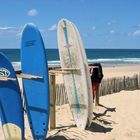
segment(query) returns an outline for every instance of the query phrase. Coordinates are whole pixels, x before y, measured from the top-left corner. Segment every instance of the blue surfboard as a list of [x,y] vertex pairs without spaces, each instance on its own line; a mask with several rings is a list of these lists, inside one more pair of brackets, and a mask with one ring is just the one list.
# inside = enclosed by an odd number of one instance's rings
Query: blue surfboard
[[[22,35],[21,50],[21,65],[22,73],[24,74],[33,75],[31,79],[23,79],[23,91],[24,93],[26,106],[29,123],[32,134],[34,139],[45,139],[47,133],[49,120],[49,110],[50,106],[49,89],[49,84],[48,67],[45,50],[44,44],[41,35],[39,31],[35,25],[31,23],[25,25]],[[35,76],[39,77],[40,78],[35,78]]]
[[15,72],[12,65],[5,55],[1,53],[0,54],[0,116],[3,130],[4,134],[6,140],[23,140],[24,138],[24,115],[22,104],[22,99],[21,99],[19,86]]

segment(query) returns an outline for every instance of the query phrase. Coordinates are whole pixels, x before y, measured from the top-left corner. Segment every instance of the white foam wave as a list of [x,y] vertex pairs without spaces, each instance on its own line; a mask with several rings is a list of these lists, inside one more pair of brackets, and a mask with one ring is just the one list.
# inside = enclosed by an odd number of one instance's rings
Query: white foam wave
[[[122,64],[120,65],[127,64],[140,64],[140,58],[112,58],[114,59],[110,58],[100,58],[98,59],[88,59],[88,63],[97,63],[108,64],[112,65],[113,64]],[[59,67],[60,65],[60,61],[58,60],[54,60],[52,61],[48,61],[48,66],[51,67]],[[16,70],[21,68],[21,62],[12,62],[13,65]]]
[[89,59],[88,61],[89,63],[96,62],[104,62],[102,63],[107,62],[121,62],[119,63],[128,62],[132,63],[130,62],[135,63],[140,63],[140,58],[112,58],[114,59],[110,58],[102,58],[98,59]]

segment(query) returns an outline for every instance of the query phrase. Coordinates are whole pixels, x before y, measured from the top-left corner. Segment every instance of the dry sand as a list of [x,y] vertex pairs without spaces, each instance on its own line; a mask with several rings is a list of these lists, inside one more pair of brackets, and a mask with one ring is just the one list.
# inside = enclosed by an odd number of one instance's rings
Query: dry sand
[[116,77],[129,76],[131,77],[132,76],[135,74],[140,74],[140,65],[128,65],[130,66],[125,66],[111,67],[107,67],[103,68],[104,76],[105,79],[108,78]]
[[[93,115],[93,120],[90,128],[85,129],[87,130],[82,130],[76,127],[71,114],[70,112],[69,105],[57,106],[56,109],[56,129],[51,131],[48,131],[47,139],[50,140],[98,140],[96,139],[103,140],[140,140],[140,90],[137,90],[133,91],[123,91],[114,94],[101,97],[100,98],[100,103],[101,105],[95,108],[94,106]],[[104,78],[119,77],[126,75],[124,76],[132,76],[136,74],[140,73],[140,66],[126,66],[124,67],[109,67],[103,68],[104,76]],[[32,140],[31,132],[30,131],[27,120],[27,116],[25,114],[25,138],[28,140]],[[56,82],[57,83],[63,83],[63,80],[62,75],[57,75]],[[4,139],[1,127],[0,130],[0,140],[4,140]]]
[[[130,77],[134,75],[135,74],[139,74],[140,72],[140,65],[131,65],[127,66],[123,66],[111,67],[103,67],[104,80],[105,79],[115,77],[130,76]],[[63,83],[63,79],[62,74],[58,74],[57,76],[56,74],[56,83]]]
[[57,127],[54,131],[49,131],[47,138],[51,140],[98,140],[96,139],[103,140],[140,140],[140,91],[138,90],[136,91],[122,91],[119,93],[117,93],[110,95],[105,96],[100,98],[100,104],[102,104],[98,107],[94,108],[93,113],[93,120],[90,128],[87,128],[87,130],[83,130],[76,128],[75,124],[72,118],[68,105],[64,105],[59,107],[58,106],[56,110],[57,120]]
[[[93,114],[93,120],[91,126],[85,130],[82,130],[76,127],[71,114],[70,112],[69,105],[65,105],[59,106],[56,107],[56,129],[48,132],[47,139],[50,140],[103,140],[140,140],[140,90],[137,90],[133,91],[123,91],[114,94],[101,97],[100,98],[100,103],[101,105],[97,107],[94,107]],[[26,120],[26,122],[27,126],[25,127],[26,133],[26,139],[28,140],[32,140],[30,132],[28,125]]]

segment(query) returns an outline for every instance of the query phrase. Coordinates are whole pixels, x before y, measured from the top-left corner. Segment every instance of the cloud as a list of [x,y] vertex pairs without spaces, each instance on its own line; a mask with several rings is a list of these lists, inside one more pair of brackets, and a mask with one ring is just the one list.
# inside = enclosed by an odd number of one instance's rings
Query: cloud
[[134,36],[140,36],[140,29],[137,30],[131,34]]
[[113,23],[110,22],[108,22],[107,25],[109,26]]
[[22,35],[23,27],[25,26],[20,25],[22,26],[16,27],[0,27],[0,35],[5,35],[6,36],[11,35],[14,36],[12,35],[17,36],[21,36]]
[[96,27],[94,26],[92,26],[92,31],[95,31],[96,29]]
[[30,16],[37,16],[39,14],[37,10],[36,9],[32,9],[28,11],[27,15]]
[[114,30],[110,30],[110,34],[115,34],[115,31]]
[[6,34],[16,34],[18,29],[16,27],[12,27],[6,26],[8,27],[0,27],[0,34],[3,34],[1,35]]
[[129,31],[128,36],[139,37],[140,37],[140,29],[137,29],[139,30],[135,30],[134,32],[130,32]]
[[57,25],[55,24],[53,25],[47,30],[52,31],[56,31],[57,29]]
[[15,27],[0,27],[0,32],[13,32],[18,28]]

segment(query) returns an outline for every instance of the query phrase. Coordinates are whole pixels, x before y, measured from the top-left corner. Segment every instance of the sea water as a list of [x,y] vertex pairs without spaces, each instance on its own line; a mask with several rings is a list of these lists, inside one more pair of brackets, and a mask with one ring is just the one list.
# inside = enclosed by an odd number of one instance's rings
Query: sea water
[[[114,66],[125,65],[140,64],[140,49],[86,49],[86,53],[88,61],[89,64],[94,63],[101,63],[101,65],[106,66]],[[20,67],[20,49],[0,49],[0,52],[3,52],[9,59],[15,67]],[[46,49],[46,54],[48,62],[49,67],[53,67],[60,66],[60,62],[58,49]]]

